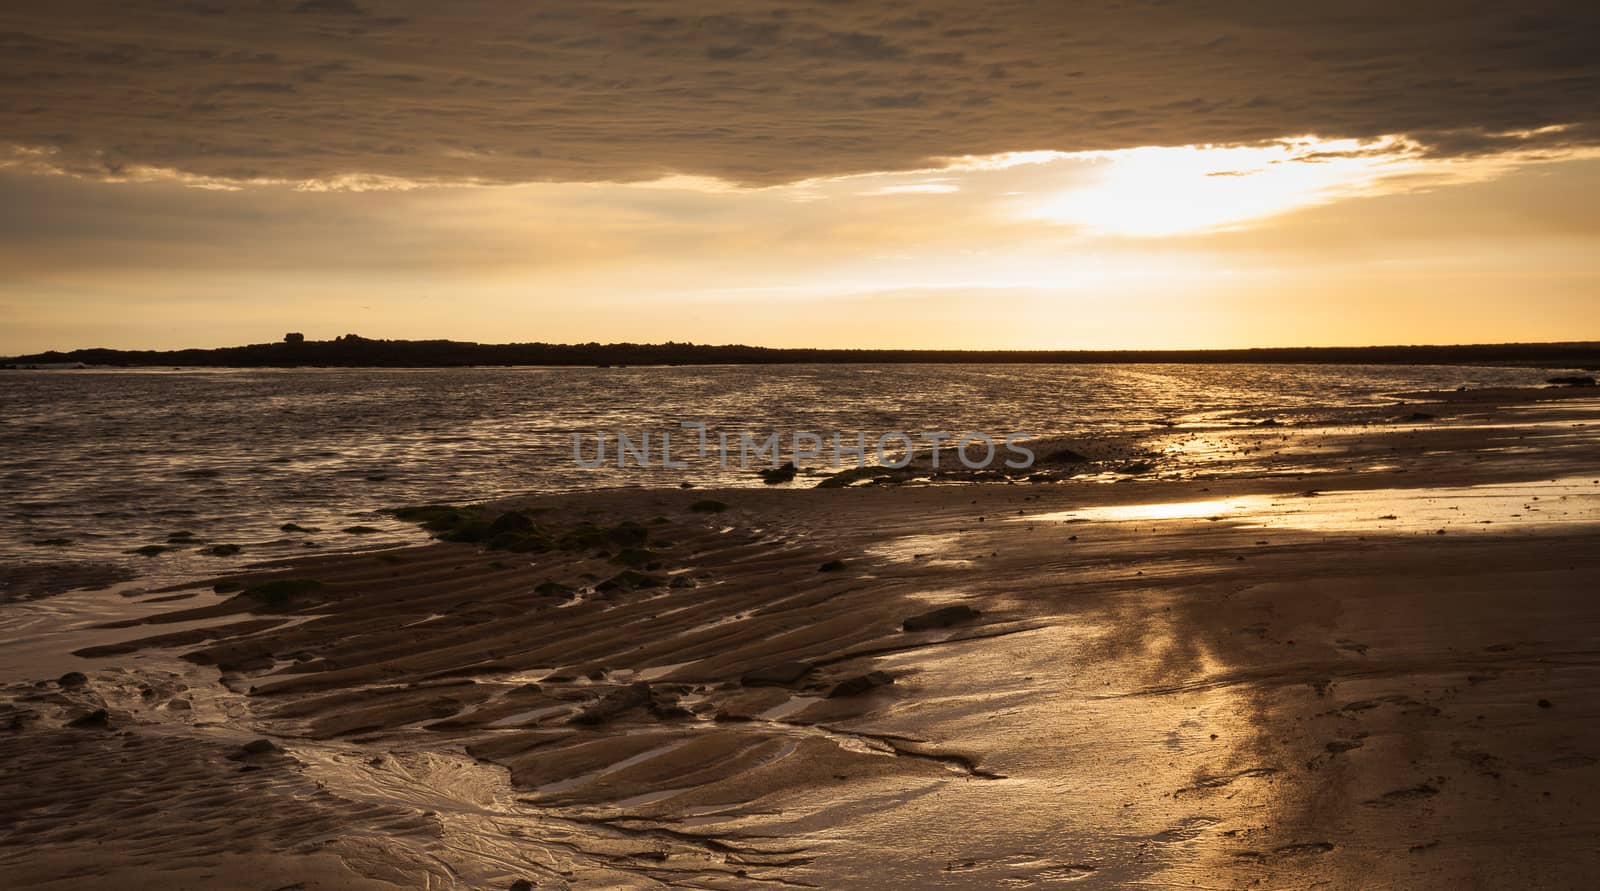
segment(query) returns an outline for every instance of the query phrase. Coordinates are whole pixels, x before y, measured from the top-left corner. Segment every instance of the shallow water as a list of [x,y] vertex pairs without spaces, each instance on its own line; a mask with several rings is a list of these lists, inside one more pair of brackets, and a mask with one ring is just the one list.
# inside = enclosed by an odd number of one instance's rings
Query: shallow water
[[[375,508],[433,500],[472,500],[526,491],[564,491],[616,485],[761,485],[753,473],[693,459],[688,469],[580,467],[573,460],[572,433],[679,431],[680,421],[703,421],[714,434],[819,432],[823,435],[931,430],[1103,436],[1223,417],[1312,416],[1321,408],[1389,402],[1382,394],[1407,390],[1538,383],[1544,370],[1466,367],[941,365],[597,368],[76,370],[4,372],[0,380],[0,490],[11,516],[0,533],[0,563],[110,559],[153,581],[227,572],[244,560],[413,540],[416,530],[373,513]],[[213,543],[239,544],[236,557],[207,557],[200,548]],[[152,545],[172,548],[154,557],[133,556],[132,549]],[[279,531],[286,522],[320,530],[314,533]],[[361,534],[340,531],[354,525],[377,530]],[[177,532],[193,533],[192,540],[168,541]]]
[[1170,520],[1207,520],[1257,528],[1301,529],[1327,533],[1518,534],[1600,522],[1600,481],[1582,476],[1541,481],[1396,489],[1312,490],[1296,495],[1243,495],[1227,498],[1087,507],[1018,518],[1027,522],[1156,522]]

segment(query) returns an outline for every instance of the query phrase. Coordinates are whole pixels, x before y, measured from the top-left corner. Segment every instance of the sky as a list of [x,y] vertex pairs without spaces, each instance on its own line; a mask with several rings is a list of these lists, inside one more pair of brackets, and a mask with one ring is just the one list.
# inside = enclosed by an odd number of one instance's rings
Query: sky
[[173,2],[59,0],[0,6],[0,354],[85,347],[170,348],[276,341],[285,333],[512,342],[666,341],[827,347],[1097,349],[1600,340],[1600,211],[1600,5],[1575,3],[1034,2],[524,2],[372,0],[260,0]]

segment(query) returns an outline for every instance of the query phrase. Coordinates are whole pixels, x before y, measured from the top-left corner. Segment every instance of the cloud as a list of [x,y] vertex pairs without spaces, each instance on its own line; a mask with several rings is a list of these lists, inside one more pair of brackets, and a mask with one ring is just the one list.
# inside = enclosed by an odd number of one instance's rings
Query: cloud
[[62,0],[0,7],[0,135],[59,170],[95,178],[135,168],[169,170],[198,179],[336,180],[341,177],[432,182],[635,181],[682,173],[756,186],[873,171],[925,168],[944,158],[1016,152],[1109,150],[1146,145],[1247,144],[1305,134],[1366,140],[1404,134],[1440,158],[1545,148],[1552,152],[1599,144],[1600,6],[1567,2],[1468,5],[1457,2],[1287,4],[1273,0],[1045,4],[1020,0],[980,4],[941,0],[905,6],[801,0],[780,6],[736,0],[700,0],[664,8],[608,0],[557,5],[481,0],[255,0],[229,5],[141,0]]
[[365,10],[351,0],[302,0],[293,7],[293,13],[361,16],[366,14]]
[[[1280,167],[1329,167],[1234,149],[1204,163],[1163,163],[1185,177],[1151,182],[1140,160],[1185,149],[971,161],[936,175],[923,172],[821,179],[781,188],[746,190],[688,177],[631,185],[553,183],[485,188],[386,188],[358,195],[267,184],[225,193],[187,187],[202,181],[162,179],[114,184],[0,170],[0,312],[0,355],[79,346],[185,346],[256,342],[299,329],[309,334],[493,340],[682,340],[837,346],[1100,347],[1571,339],[1580,334],[1600,278],[1600,225],[1589,198],[1600,188],[1600,159],[1523,165],[1489,175],[1503,160],[1449,161],[1362,154],[1331,146],[1348,167],[1338,179],[1274,180]],[[1156,236],[1125,207],[1160,202],[1158,222],[1183,222],[1188,230]],[[1248,227],[1207,215],[1217,207],[1259,214]],[[1243,175],[1208,179],[1213,167]],[[1277,182],[1264,201],[1258,182]],[[1283,208],[1283,193],[1304,202]]]

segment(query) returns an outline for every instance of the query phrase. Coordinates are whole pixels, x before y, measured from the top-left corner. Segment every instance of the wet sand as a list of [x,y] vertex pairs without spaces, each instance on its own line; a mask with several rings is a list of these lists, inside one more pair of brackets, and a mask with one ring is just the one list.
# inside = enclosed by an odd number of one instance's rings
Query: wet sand
[[1166,432],[1136,445],[1139,472],[1118,473],[1130,455],[1080,468],[1068,482],[764,490],[622,490],[506,500],[485,514],[521,511],[553,537],[582,531],[585,547],[524,554],[453,542],[252,567],[225,578],[246,591],[214,593],[214,579],[137,598],[79,594],[95,625],[24,642],[0,708],[0,868],[15,887],[300,888],[713,888],[1044,887],[1329,888],[1584,887],[1600,862],[1600,469],[1600,398],[1578,391],[1417,394],[1402,408]]

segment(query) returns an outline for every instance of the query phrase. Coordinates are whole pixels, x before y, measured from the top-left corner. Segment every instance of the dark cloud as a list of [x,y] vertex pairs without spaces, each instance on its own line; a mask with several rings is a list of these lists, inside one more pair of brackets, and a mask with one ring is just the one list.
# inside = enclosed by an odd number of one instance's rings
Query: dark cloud
[[1443,155],[1496,151],[1530,144],[1502,133],[1569,124],[1534,141],[1553,148],[1600,143],[1594,124],[1600,95],[1600,3],[1350,2],[1310,5],[1267,0],[1167,3],[1132,0],[1067,4],[1014,0],[860,4],[802,0],[781,7],[744,0],[675,3],[668,7],[604,0],[558,5],[478,0],[267,0],[179,5],[148,0],[61,0],[0,7],[0,140],[55,152],[53,164],[88,175],[144,165],[209,176],[309,179],[364,173],[424,180],[628,180],[691,172],[753,184],[924,165],[930,158],[1011,151],[1112,149],[1144,144],[1238,143],[1311,133],[1334,138],[1410,133]]
[[302,0],[293,7],[294,13],[302,13],[361,16],[366,14],[365,10],[351,0]]

